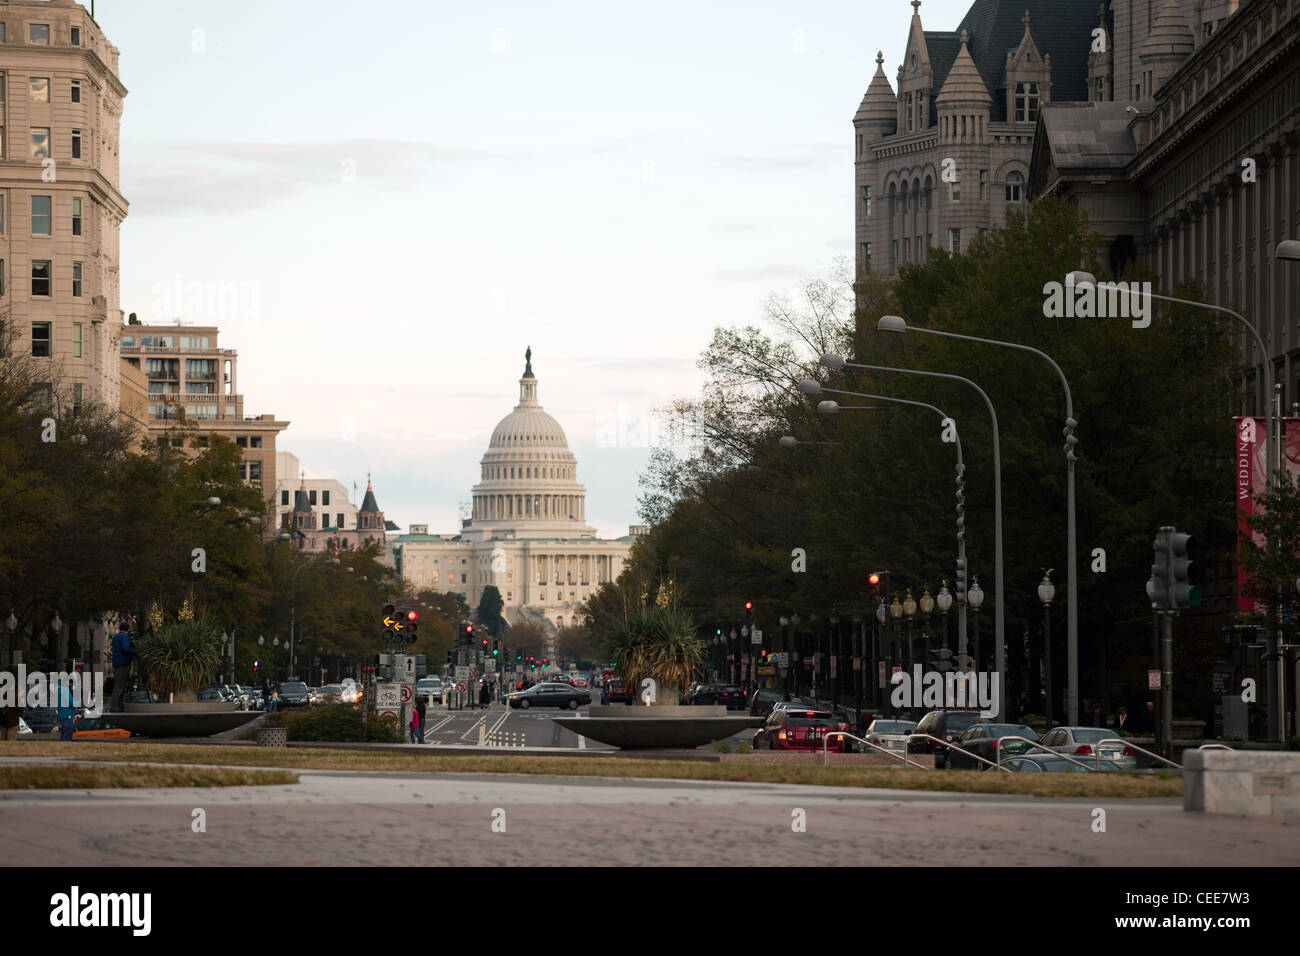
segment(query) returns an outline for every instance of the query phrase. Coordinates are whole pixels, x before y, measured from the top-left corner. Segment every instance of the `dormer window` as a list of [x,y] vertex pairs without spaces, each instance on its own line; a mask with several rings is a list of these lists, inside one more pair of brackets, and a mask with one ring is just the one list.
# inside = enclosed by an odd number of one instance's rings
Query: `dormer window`
[[914,127],[913,98],[912,93],[906,93],[905,99],[906,128],[908,132],[912,131]]
[[1015,106],[1016,122],[1036,122],[1039,110],[1039,84],[1022,82],[1017,84]]

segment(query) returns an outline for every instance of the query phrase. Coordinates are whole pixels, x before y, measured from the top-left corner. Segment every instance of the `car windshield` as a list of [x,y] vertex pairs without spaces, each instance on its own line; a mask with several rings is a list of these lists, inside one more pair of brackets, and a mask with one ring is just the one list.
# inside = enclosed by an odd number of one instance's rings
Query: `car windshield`
[[915,729],[916,725],[914,722],[906,721],[875,721],[870,728],[873,733],[897,734],[908,733]]
[[757,700],[782,700],[785,696],[785,692],[776,690],[758,690],[755,695]]
[[1039,740],[1039,736],[1033,729],[1023,725],[997,724],[990,724],[988,728],[988,736],[993,737],[1019,736],[1035,742]]
[[298,693],[307,693],[307,686],[301,682],[284,682],[280,688],[281,692]]
[[1073,738],[1077,742],[1082,742],[1093,743],[1116,736],[1113,732],[1103,729],[1075,728],[1071,730]]

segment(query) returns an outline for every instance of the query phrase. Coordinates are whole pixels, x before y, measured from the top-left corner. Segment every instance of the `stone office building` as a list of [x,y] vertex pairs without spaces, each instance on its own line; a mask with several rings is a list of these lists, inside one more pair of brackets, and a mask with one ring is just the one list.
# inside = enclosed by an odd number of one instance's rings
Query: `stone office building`
[[1077,0],[975,0],[955,31],[923,30],[919,0],[911,0],[914,11],[895,91],[885,73],[883,55],[877,55],[877,70],[854,118],[856,257],[857,273],[872,271],[895,275],[903,265],[924,263],[932,246],[960,252],[975,236],[1005,224],[1007,209],[1027,202],[1025,187],[1039,110],[1055,100],[1085,100],[1091,32],[1097,22],[1096,6]]

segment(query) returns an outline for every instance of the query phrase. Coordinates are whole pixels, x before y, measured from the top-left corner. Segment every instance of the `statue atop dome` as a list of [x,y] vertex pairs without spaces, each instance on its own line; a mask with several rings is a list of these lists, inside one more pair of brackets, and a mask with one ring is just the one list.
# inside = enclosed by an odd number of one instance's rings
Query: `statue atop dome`
[[531,378],[535,377],[531,366],[531,346],[527,346],[525,354],[526,362],[526,367],[522,377]]

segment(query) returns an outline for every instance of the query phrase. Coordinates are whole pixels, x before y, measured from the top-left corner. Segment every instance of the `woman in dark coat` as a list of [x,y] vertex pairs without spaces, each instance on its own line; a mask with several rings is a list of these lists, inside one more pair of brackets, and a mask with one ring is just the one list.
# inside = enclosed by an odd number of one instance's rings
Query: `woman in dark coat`
[[492,695],[491,684],[485,680],[480,684],[479,699],[480,705],[485,708],[492,702]]

